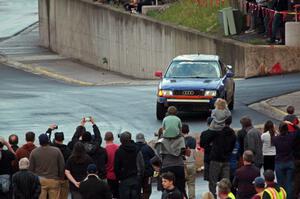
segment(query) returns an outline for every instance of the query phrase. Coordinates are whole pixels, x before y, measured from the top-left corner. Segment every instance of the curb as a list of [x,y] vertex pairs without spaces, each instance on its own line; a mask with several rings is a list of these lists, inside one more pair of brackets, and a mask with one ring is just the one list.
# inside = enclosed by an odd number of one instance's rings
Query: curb
[[273,106],[271,106],[268,102],[268,100],[265,100],[263,101],[249,105],[248,107],[256,111],[266,115],[270,117],[280,121],[282,120],[285,115],[286,117],[286,112],[283,111]]
[[94,83],[77,80],[54,72],[47,69],[43,68],[40,66],[35,67],[29,64],[23,64],[23,63],[11,60],[6,57],[0,57],[0,63],[2,63],[8,66],[28,72],[35,74],[40,75],[46,76],[54,79],[59,80],[72,84],[76,84],[82,86],[95,86],[96,84]]

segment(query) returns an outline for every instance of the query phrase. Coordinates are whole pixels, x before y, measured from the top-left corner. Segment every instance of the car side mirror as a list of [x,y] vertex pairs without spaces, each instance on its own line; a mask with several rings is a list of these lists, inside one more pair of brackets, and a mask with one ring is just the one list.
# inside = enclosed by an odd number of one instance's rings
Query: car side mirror
[[162,71],[157,71],[153,74],[157,77],[162,78],[163,74]]
[[234,77],[234,73],[233,72],[229,70],[226,74],[227,79],[228,78],[230,78]]

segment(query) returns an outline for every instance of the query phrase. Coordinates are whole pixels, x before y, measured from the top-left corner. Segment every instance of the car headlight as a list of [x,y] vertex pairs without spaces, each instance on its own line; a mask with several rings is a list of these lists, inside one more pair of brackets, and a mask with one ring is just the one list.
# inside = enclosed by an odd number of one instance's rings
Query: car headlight
[[173,91],[171,90],[159,90],[158,95],[158,96],[162,97],[163,96],[172,96],[173,95]]
[[211,96],[215,97],[217,95],[217,91],[215,90],[206,90],[205,92],[205,96]]

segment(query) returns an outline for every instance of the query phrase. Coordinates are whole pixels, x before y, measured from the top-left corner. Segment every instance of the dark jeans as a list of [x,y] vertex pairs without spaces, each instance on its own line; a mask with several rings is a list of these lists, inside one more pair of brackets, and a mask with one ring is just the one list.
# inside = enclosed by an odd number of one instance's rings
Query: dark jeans
[[294,178],[294,193],[295,197],[293,198],[298,199],[300,199],[300,160],[296,160],[295,163]]
[[152,178],[150,177],[145,177],[142,179],[141,186],[141,199],[149,199],[152,192]]
[[286,190],[287,194],[287,199],[292,199],[293,197],[293,182],[294,172],[295,166],[293,161],[289,161],[287,162],[276,162],[275,167],[275,168],[277,179],[278,184]]
[[209,162],[204,162],[204,172],[203,176],[205,181],[209,181]]
[[119,198],[119,185],[118,180],[111,180],[107,179],[107,181],[113,196],[113,198]]
[[162,173],[168,172],[168,171],[173,173],[175,176],[175,186],[180,190],[183,195],[187,198],[186,190],[185,189],[185,185],[186,181],[185,180],[185,176],[184,167],[177,166],[173,166],[171,167],[167,167],[162,169],[161,172]]
[[119,187],[120,199],[139,199],[139,186],[137,177],[131,177],[124,180],[123,180],[119,183]]
[[273,156],[264,156],[264,166],[263,164],[264,171],[269,170],[273,170],[274,172],[275,168],[275,155]]
[[276,13],[274,16],[273,22],[272,25],[272,33],[271,40],[274,42],[276,40],[276,36],[279,30],[280,32],[281,38],[284,42],[285,34],[283,18],[282,14]]
[[77,190],[70,190],[71,196],[72,199],[82,199],[82,197],[81,193]]
[[217,182],[218,182],[223,178],[231,179],[230,178],[230,163],[228,162],[224,162],[210,161],[209,174],[209,190],[216,198],[216,190]]

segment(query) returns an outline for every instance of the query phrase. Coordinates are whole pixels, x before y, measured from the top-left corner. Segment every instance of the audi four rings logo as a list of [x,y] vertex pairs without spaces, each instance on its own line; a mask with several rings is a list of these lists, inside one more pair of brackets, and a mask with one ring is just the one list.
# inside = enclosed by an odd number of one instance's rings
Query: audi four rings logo
[[185,95],[194,95],[196,93],[193,91],[183,91],[182,94]]

